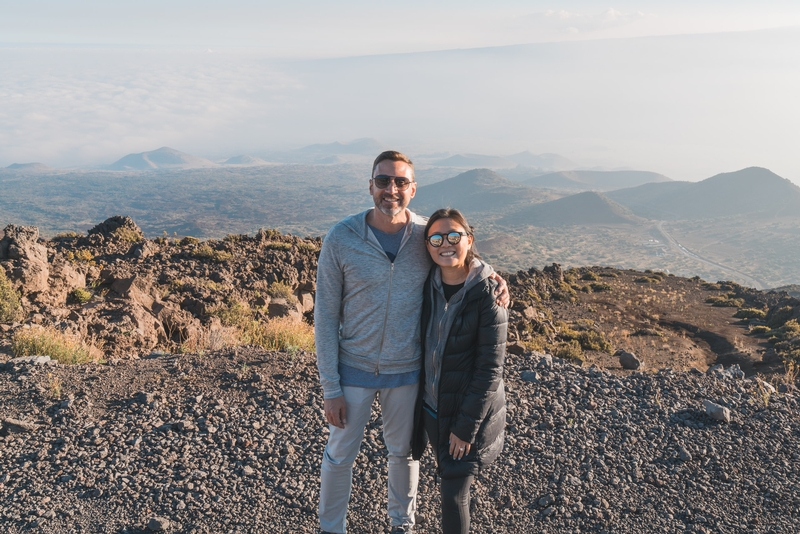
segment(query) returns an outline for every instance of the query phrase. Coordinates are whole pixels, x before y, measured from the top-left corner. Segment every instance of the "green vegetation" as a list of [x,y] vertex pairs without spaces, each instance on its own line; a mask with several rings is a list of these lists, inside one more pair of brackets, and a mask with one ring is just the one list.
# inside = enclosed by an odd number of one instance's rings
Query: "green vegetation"
[[212,312],[212,315],[219,317],[223,325],[235,328],[239,343],[247,345],[257,345],[269,350],[281,350],[294,351],[299,350],[314,351],[314,338],[313,327],[304,321],[297,321],[289,317],[275,318],[262,321],[255,318],[255,313],[246,305],[236,300],[223,307]]
[[143,237],[140,233],[133,229],[122,226],[114,230],[113,233],[116,237],[122,241],[132,243],[136,243],[142,241]]
[[39,355],[46,355],[64,364],[79,364],[98,360],[99,352],[96,348],[77,340],[61,331],[51,327],[42,329],[26,329],[18,331],[12,338],[11,350],[16,357]]
[[85,288],[74,288],[69,294],[69,299],[74,302],[80,304],[84,304],[88,302],[92,297],[92,293]]
[[223,241],[234,243],[238,243],[243,241],[247,238],[247,234],[227,234],[223,239]]
[[771,318],[769,319],[768,324],[771,328],[777,328],[781,326],[785,323],[792,317],[793,313],[793,308],[790,306],[784,306],[775,311]]
[[292,249],[292,245],[290,243],[280,242],[271,241],[266,243],[265,246],[267,249],[274,250],[288,251]]
[[754,319],[763,320],[766,316],[766,311],[760,309],[754,308],[740,308],[734,315],[735,318],[748,319]]
[[580,279],[582,280],[589,281],[594,281],[599,280],[599,277],[595,272],[591,271],[587,271],[582,275]]
[[201,241],[199,239],[191,236],[185,236],[184,238],[180,240],[179,245],[182,247],[184,247],[197,244]]
[[300,241],[297,245],[298,249],[305,251],[316,252],[320,249],[313,243],[312,243],[305,241]]
[[558,333],[559,338],[566,341],[576,341],[583,350],[589,350],[600,351],[610,353],[612,349],[611,343],[607,340],[603,332],[594,329],[593,323],[588,320],[582,320],[577,324],[575,329],[564,323],[558,323],[556,324],[560,329]]
[[756,325],[758,326],[754,326],[749,330],[749,334],[753,335],[758,336],[766,335],[767,333],[771,331],[771,330],[768,326],[762,325]]
[[553,352],[553,355],[559,358],[573,361],[581,363],[586,360],[583,351],[579,342],[571,339],[570,341],[562,343],[556,346]]
[[85,249],[78,249],[74,251],[68,251],[66,254],[66,259],[73,263],[87,263],[92,264],[94,261],[94,257],[93,253],[89,250],[84,248]]
[[715,307],[732,307],[741,308],[745,303],[744,299],[740,298],[736,298],[729,295],[721,295],[719,296],[710,296],[706,298],[705,302],[710,304]]
[[592,291],[597,292],[609,292],[613,290],[612,285],[605,283],[596,282],[594,283],[588,284]]
[[266,293],[271,297],[277,299],[284,299],[291,304],[297,303],[297,299],[294,294],[292,287],[285,283],[281,282],[272,282],[267,288]]
[[65,232],[61,232],[55,235],[53,238],[54,241],[68,240],[80,238],[83,235],[74,231],[67,231]]
[[191,252],[191,256],[200,259],[210,260],[216,263],[223,263],[232,259],[234,255],[226,251],[222,251],[214,249],[206,243],[198,247]]
[[10,323],[22,318],[22,311],[20,297],[8,279],[3,268],[0,268],[0,323]]
[[643,277],[638,277],[634,279],[634,282],[639,283],[647,283],[652,284],[659,283],[663,280],[661,278],[654,276],[641,276]]

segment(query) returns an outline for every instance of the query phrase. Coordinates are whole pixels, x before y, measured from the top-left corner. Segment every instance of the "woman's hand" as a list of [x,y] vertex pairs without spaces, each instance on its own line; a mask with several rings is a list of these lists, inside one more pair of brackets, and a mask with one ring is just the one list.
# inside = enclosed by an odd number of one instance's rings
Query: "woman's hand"
[[449,452],[454,460],[459,460],[469,453],[470,449],[470,444],[464,441],[459,438],[453,433],[451,432],[449,442]]

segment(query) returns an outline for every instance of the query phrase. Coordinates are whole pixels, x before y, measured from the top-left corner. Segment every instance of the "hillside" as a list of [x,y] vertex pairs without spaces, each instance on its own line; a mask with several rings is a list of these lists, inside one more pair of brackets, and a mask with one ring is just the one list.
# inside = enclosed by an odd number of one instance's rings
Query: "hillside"
[[643,185],[638,187],[609,192],[608,197],[625,206],[638,215],[652,219],[676,220],[685,219],[705,219],[749,214],[758,217],[800,216],[800,187],[764,168],[750,167],[736,172],[722,173],[696,183],[686,182],[671,182]]
[[463,168],[500,168],[514,166],[515,162],[509,158],[498,156],[475,154],[458,154],[431,163],[436,166]]
[[519,209],[500,219],[500,224],[511,225],[556,226],[621,224],[632,224],[638,222],[638,218],[627,209],[612,201],[601,194],[589,191]]
[[223,164],[226,165],[251,166],[260,166],[269,164],[265,160],[255,157],[248,155],[240,155],[228,158]]
[[668,182],[672,180],[655,172],[628,170],[612,171],[572,170],[546,174],[526,179],[522,183],[540,188],[573,190],[580,191],[608,191],[639,186],[648,183]]
[[52,171],[52,168],[44,164],[36,162],[26,163],[21,164],[17,163],[12,164],[6,167],[6,169],[14,171],[27,172],[45,172]]
[[127,155],[108,166],[109,170],[127,171],[134,170],[164,170],[187,169],[210,168],[218,165],[206,159],[190,155],[168,147],[163,147],[156,150],[140,153]]
[[488,169],[475,169],[427,186],[420,187],[410,205],[411,209],[426,215],[442,207],[456,207],[468,215],[476,213],[499,215],[516,206],[526,205],[558,198],[557,194],[540,190],[513,182]]

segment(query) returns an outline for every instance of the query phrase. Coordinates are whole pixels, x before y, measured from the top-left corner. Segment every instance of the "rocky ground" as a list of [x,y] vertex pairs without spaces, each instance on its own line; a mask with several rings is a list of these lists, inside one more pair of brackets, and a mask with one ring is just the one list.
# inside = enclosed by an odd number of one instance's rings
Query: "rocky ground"
[[[74,366],[9,362],[0,373],[0,402],[3,424],[0,433],[0,520],[4,532],[299,532],[314,532],[319,464],[326,436],[313,355],[241,348],[203,355],[160,355],[150,358]],[[632,373],[624,377],[533,353],[509,356],[506,369],[509,408],[506,445],[501,458],[479,479],[472,497],[474,532],[698,532],[796,532],[800,513],[800,423],[796,381],[784,380],[777,388],[737,371]],[[352,533],[388,532],[385,514],[386,459],[376,411],[357,461],[353,499],[348,520]],[[423,460],[418,519],[422,532],[438,532],[438,500],[430,455]],[[729,422],[719,421],[706,413],[705,400],[728,409]]]
[[[34,227],[8,226],[0,243],[0,315],[0,382],[0,532],[314,532],[319,463],[327,434],[313,353],[291,348],[280,353],[241,343],[221,312],[235,304],[248,310],[247,321],[264,322],[282,316],[298,323],[311,321],[319,241],[269,231],[202,242],[187,237],[147,240],[129,217],[113,217],[84,234],[42,240]],[[506,379],[509,408],[506,448],[501,458],[477,481],[472,501],[475,532],[795,532],[800,510],[800,432],[796,375],[783,365],[800,360],[800,301],[783,292],[764,293],[728,283],[594,267],[563,271],[557,265],[505,275],[512,294]],[[358,459],[349,524],[353,533],[388,532],[385,514],[386,459],[376,410]],[[93,362],[69,366],[39,358],[29,362],[16,359],[13,342],[22,334],[50,328],[92,344],[98,351]],[[431,457],[424,458],[418,518],[422,532],[438,532],[438,501]]]

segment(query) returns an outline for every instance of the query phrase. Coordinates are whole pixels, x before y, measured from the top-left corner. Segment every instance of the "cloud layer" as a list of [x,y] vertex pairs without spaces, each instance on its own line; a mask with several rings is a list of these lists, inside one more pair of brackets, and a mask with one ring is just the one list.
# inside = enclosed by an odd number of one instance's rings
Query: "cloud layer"
[[[794,153],[799,142],[800,108],[793,103],[800,92],[800,31],[777,31],[609,40],[322,60],[276,61],[265,52],[244,49],[67,47],[0,47],[0,160],[0,167],[16,162],[38,161],[55,166],[109,163],[126,154],[168,146],[203,157],[219,159],[243,153],[259,156],[271,150],[372,136],[409,151],[451,150],[483,153],[556,152],[582,162],[653,170],[677,179],[699,179],[721,172],[758,164],[796,181],[800,172]],[[557,14],[579,29],[646,20],[633,12],[608,12],[596,20]]]

